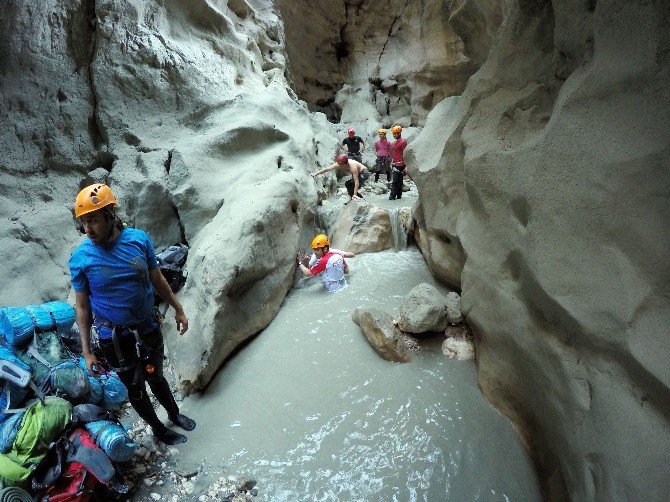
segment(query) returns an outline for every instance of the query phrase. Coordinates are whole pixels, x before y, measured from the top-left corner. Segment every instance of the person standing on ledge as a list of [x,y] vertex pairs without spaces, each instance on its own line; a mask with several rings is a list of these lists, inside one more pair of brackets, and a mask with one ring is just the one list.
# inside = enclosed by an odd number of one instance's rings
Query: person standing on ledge
[[387,182],[391,181],[390,163],[391,147],[391,143],[387,140],[386,135],[387,133],[385,129],[378,129],[379,139],[374,144],[376,155],[375,177],[374,181],[378,182],[380,173],[386,172]]
[[362,162],[362,153],[365,149],[366,145],[363,139],[359,136],[355,135],[355,130],[349,127],[348,131],[348,137],[344,139],[340,145],[340,148],[345,151],[350,158],[359,162]]
[[76,312],[86,366],[91,374],[98,375],[97,360],[90,346],[90,329],[94,325],[99,336],[100,348],[107,361],[128,389],[129,401],[140,417],[148,423],[157,439],[165,444],[178,444],[186,441],[186,437],[166,427],[158,418],[147,393],[145,381],[149,383],[152,392],[167,412],[169,421],[188,432],[197,426],[193,420],[180,413],[163,372],[163,338],[157,317],[153,314],[154,290],[175,310],[175,318],[179,332],[183,335],[188,330],[188,320],[181,305],[170,288],[158,266],[151,238],[142,230],[124,227],[114,211],[118,205],[110,188],[103,184],[95,184],[82,189],[76,199],[74,209],[87,237],[74,251],[69,261],[72,285],[76,293]]
[[349,159],[346,154],[341,154],[336,157],[336,162],[331,165],[311,174],[312,178],[329,171],[338,169],[345,170],[351,173],[352,179],[345,182],[348,193],[351,198],[363,198],[358,192],[370,175],[366,167],[361,163],[357,161]]
[[315,276],[320,274],[324,287],[328,293],[334,293],[348,287],[344,274],[348,274],[348,266],[342,255],[330,250],[330,243],[327,237],[323,234],[318,234],[312,241],[311,246],[317,258],[316,264],[308,269],[302,262],[303,258],[299,251],[297,254],[297,262],[300,269],[304,276],[309,277]]
[[401,137],[402,133],[402,127],[398,125],[394,125],[391,130],[395,140],[391,147],[392,149],[392,170],[393,168],[391,190],[389,200],[401,199],[402,195],[403,180],[403,176],[407,174],[406,165],[404,159],[404,149],[406,148],[407,144],[406,140]]

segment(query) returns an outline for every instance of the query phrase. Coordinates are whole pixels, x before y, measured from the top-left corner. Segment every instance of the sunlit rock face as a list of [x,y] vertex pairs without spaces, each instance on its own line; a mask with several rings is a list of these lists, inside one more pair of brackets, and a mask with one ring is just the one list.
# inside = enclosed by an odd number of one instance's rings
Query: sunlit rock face
[[307,171],[326,160],[317,154],[320,143],[335,143],[324,115],[314,115],[293,95],[284,78],[283,26],[269,2],[73,0],[60,2],[3,2],[0,6],[1,38],[0,169],[2,173],[0,235],[3,252],[15,259],[2,261],[3,305],[34,303],[69,296],[68,257],[81,238],[70,213],[78,189],[95,181],[108,182],[119,200],[121,217],[128,223],[148,231],[159,249],[180,240],[192,246],[187,264],[188,280],[180,296],[190,320],[190,331],[178,338],[169,317],[164,329],[178,380],[187,391],[202,387],[236,345],[261,329],[273,318],[292,282],[296,242],[310,235],[317,195]]
[[419,243],[436,275],[451,284],[460,265],[463,313],[475,331],[480,384],[487,397],[514,421],[537,459],[549,498],[556,500],[663,500],[670,487],[665,467],[670,459],[670,375],[667,362],[670,352],[668,286],[670,282],[670,207],[666,188],[670,185],[670,56],[667,23],[670,11],[668,2],[633,2],[513,1],[486,62],[470,80],[462,96],[440,103],[432,112],[421,135],[411,144],[408,165],[421,194]]
[[[422,125],[428,112],[444,97],[461,94],[469,77],[478,69],[488,51],[489,42],[502,18],[503,8],[500,2],[453,2],[442,0],[421,1],[393,0],[386,2],[371,1],[317,2],[301,0],[278,0],[277,4],[285,25],[286,47],[292,84],[297,94],[309,104],[311,109],[323,111],[331,117],[348,123],[369,120],[384,124]],[[472,50],[465,47],[463,40],[455,31],[454,24],[473,39]],[[356,104],[348,106],[352,99]]]

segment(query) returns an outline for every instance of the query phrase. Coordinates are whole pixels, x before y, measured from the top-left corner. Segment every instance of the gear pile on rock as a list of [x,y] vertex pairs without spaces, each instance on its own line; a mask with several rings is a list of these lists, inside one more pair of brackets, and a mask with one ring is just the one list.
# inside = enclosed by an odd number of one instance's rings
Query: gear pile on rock
[[2,488],[23,489],[38,500],[87,500],[95,493],[116,497],[128,491],[120,471],[120,464],[131,459],[137,447],[118,420],[118,412],[127,398],[127,389],[112,371],[96,376],[89,374],[80,355],[77,331],[73,329],[75,316],[73,307],[63,302],[51,302],[38,306],[0,308],[0,480]]

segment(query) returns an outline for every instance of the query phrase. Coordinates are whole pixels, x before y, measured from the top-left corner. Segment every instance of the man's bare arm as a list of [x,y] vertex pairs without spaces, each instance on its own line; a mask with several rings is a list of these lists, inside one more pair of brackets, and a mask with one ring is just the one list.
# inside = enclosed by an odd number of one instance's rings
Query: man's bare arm
[[174,294],[159,268],[157,267],[149,272],[150,279],[156,291],[161,297],[165,301],[175,309],[175,320],[180,334],[184,334],[188,329],[188,320],[185,314],[182,306]]
[[88,371],[93,375],[98,375],[97,369],[93,366],[97,364],[97,358],[93,353],[90,346],[90,335],[93,318],[91,309],[89,296],[87,292],[76,292],[76,310],[77,324],[79,329],[82,347],[82,352]]
[[312,177],[316,177],[316,176],[335,169],[339,166],[338,165],[337,163],[334,163],[316,172],[312,173],[311,174]]

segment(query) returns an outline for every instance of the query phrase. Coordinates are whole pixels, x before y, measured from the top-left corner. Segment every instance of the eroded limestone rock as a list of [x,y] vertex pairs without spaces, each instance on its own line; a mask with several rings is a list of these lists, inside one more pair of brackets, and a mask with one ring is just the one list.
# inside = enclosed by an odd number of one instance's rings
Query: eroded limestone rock
[[398,316],[398,326],[403,332],[414,333],[422,333],[432,331],[443,331],[446,327],[448,323],[445,301],[444,297],[436,287],[426,283],[422,283],[413,288],[400,304]]
[[378,309],[372,309],[366,310],[358,307],[353,313],[352,318],[360,327],[369,342],[378,354],[383,358],[390,361],[401,362],[407,362],[411,361],[411,351],[414,345],[395,325],[391,315]]

